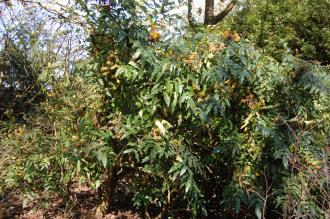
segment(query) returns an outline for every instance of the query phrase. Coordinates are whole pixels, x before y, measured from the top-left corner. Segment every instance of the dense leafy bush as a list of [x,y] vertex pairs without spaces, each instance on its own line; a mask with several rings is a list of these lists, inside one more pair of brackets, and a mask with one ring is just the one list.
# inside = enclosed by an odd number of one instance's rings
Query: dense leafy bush
[[[162,41],[148,41],[147,27],[140,20],[146,16],[135,8],[142,7],[135,0],[113,6],[99,8],[99,13],[87,14],[89,24],[94,25],[90,34],[91,58],[75,64],[73,72],[60,75],[52,66],[45,67],[38,76],[38,82],[47,95],[36,110],[25,115],[22,121],[0,121],[0,192],[19,190],[24,193],[24,205],[42,192],[70,197],[73,184],[84,184],[97,190],[100,198],[99,211],[104,213],[110,210],[119,184],[125,184],[124,190],[136,208],[144,210],[146,218],[163,218],[176,217],[179,211],[183,211],[190,217],[198,218],[213,214],[212,209],[226,209],[222,217],[230,216],[233,212],[247,214],[252,212],[259,218],[297,217],[326,218],[329,210],[328,195],[329,191],[328,168],[330,113],[330,82],[328,69],[302,60],[282,49],[280,59],[275,53],[258,51],[248,39],[242,39],[234,32],[218,32],[218,27],[180,30],[176,36],[163,26]],[[78,6],[87,9],[90,5],[80,2]]]
[[22,117],[26,112],[30,111],[33,106],[42,100],[43,96],[41,91],[41,87],[37,80],[40,73],[38,69],[34,68],[33,64],[27,55],[27,52],[19,48],[12,42],[8,38],[5,41],[5,48],[0,53],[0,96],[1,100],[0,105],[0,120],[8,119],[12,117]]
[[256,43],[257,46],[262,47],[265,51],[280,60],[289,48],[291,54],[306,60],[323,63],[324,64],[329,64],[330,46],[329,38],[330,30],[330,20],[328,17],[328,13],[330,6],[328,1],[324,0],[319,1],[313,0],[304,0],[298,2],[294,0],[283,0],[275,1],[269,0],[265,1],[255,0],[250,1],[244,1],[237,12],[237,16],[233,16],[225,25],[236,30]]
[[[71,183],[78,180],[98,188],[103,199],[103,208],[111,204],[111,198],[120,179],[127,182],[127,192],[134,194],[133,201],[137,207],[145,207],[146,214],[155,215],[155,207],[163,218],[177,208],[188,208],[194,216],[206,214],[209,205],[222,203],[229,209],[233,207],[238,211],[244,206],[255,210],[256,215],[260,218],[281,206],[286,215],[325,215],[328,204],[321,201],[326,199],[326,159],[324,150],[329,137],[329,80],[325,72],[288,55],[283,64],[263,55],[244,42],[236,43],[216,34],[202,33],[187,33],[185,38],[167,43],[148,44],[135,40],[133,47],[135,53],[128,63],[119,63],[118,70],[113,71],[107,61],[93,66],[88,65],[76,71],[84,74],[65,78],[54,86],[40,112],[43,117],[42,121],[34,121],[31,126],[19,127],[2,139],[2,145],[13,148],[23,143],[30,149],[16,154],[14,165],[3,173],[6,187],[25,185],[28,192],[32,188],[66,192]],[[105,59],[112,59],[112,55],[108,54]],[[40,183],[32,185],[37,179]]]

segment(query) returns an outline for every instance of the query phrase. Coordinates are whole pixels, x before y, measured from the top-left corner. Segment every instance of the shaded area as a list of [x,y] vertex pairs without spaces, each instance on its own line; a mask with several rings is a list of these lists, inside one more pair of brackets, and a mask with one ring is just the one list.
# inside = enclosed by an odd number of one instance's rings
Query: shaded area
[[[10,193],[1,195],[0,204],[0,219],[11,219],[15,218],[22,219],[56,218],[91,219],[138,219],[145,218],[142,212],[137,209],[135,209],[126,194],[125,189],[126,183],[121,182],[113,200],[113,205],[109,214],[101,216],[97,212],[97,208],[99,201],[98,193],[94,190],[85,186],[78,186],[77,184],[72,188],[70,197],[65,198],[55,195],[50,198],[47,198],[41,194],[39,198],[30,204],[25,208],[22,207],[22,197],[20,194]],[[251,214],[249,213],[249,209],[242,209],[237,216],[234,211],[223,210],[219,203],[214,203],[208,207],[210,207],[208,218],[212,219],[223,218],[236,219],[240,218],[248,219],[256,218]],[[191,214],[183,209],[174,209],[170,211],[173,218],[191,218]]]

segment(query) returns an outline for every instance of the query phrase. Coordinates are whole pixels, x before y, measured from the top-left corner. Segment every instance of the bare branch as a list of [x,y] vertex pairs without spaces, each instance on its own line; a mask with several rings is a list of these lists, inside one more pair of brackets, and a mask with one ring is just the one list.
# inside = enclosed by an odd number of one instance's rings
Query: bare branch
[[218,14],[216,15],[214,15],[214,0],[205,0],[205,15],[204,24],[207,25],[214,25],[218,23],[224,19],[234,7],[237,4],[238,0],[232,0],[227,6],[227,7]]
[[216,24],[223,20],[234,7],[237,4],[238,0],[232,0],[227,6],[225,9],[215,16],[213,20],[213,24]]

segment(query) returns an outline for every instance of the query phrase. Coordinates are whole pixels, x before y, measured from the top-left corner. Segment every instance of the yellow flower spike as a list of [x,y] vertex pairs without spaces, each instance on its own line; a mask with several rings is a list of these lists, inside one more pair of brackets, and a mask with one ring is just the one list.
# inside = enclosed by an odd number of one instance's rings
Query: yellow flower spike
[[72,140],[74,141],[78,140],[78,136],[74,135],[72,135]]
[[157,29],[157,26],[153,24],[151,27],[151,31],[149,33],[149,40],[153,42],[157,42],[159,41],[161,36]]

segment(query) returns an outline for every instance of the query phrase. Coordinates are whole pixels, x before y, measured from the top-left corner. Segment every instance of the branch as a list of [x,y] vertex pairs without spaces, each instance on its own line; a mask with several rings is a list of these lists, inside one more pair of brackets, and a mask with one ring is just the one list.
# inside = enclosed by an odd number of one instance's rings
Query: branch
[[[85,27],[90,28],[94,26],[94,24],[86,19],[76,11],[75,11],[69,6],[64,5],[59,2],[61,1],[54,1],[53,4],[45,4],[39,1],[31,0],[23,0],[22,2],[26,3],[30,3],[37,6],[51,14],[56,16],[60,19],[76,24],[82,27]],[[60,8],[58,8],[54,7],[56,6]],[[66,16],[65,12],[66,13],[68,14]]]
[[225,9],[215,16],[214,15],[213,22],[211,23],[216,24],[223,20],[234,7],[238,1],[239,0],[232,0],[227,6]]
[[188,20],[188,23],[190,27],[194,27],[195,25],[193,21],[192,12],[192,0],[188,0],[188,18],[187,16]]

